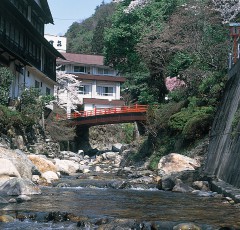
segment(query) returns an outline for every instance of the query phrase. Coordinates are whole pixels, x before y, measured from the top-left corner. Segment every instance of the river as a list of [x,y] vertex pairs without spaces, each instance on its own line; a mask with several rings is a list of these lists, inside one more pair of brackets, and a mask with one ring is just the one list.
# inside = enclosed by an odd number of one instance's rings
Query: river
[[46,215],[52,212],[59,212],[59,216],[65,213],[71,213],[92,223],[102,219],[126,219],[131,220],[135,219],[139,223],[145,221],[158,223],[159,229],[169,230],[179,223],[192,222],[204,229],[210,230],[228,226],[235,227],[234,229],[240,229],[240,208],[225,202],[221,198],[205,197],[199,197],[195,195],[162,191],[155,189],[118,189],[106,188],[105,184],[109,183],[109,178],[98,180],[89,180],[75,179],[78,177],[66,177],[62,179],[63,184],[67,182],[72,187],[42,187],[42,194],[33,196],[31,201],[20,203],[13,203],[1,206],[0,214],[4,214],[30,216],[34,216],[33,220],[27,218],[23,221],[17,221],[10,223],[0,223],[0,229],[12,230],[57,229],[101,229],[96,225],[89,225],[85,224],[82,228],[76,222],[59,220],[59,222],[51,221],[46,222]]

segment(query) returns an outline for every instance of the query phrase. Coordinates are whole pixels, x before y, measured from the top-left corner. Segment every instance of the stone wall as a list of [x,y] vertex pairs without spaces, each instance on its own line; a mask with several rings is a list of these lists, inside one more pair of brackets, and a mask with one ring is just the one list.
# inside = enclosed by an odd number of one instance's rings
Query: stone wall
[[236,187],[240,187],[240,127],[239,125],[240,115],[240,63],[239,61],[231,70],[229,73],[229,79],[226,86],[222,99],[214,120],[210,134],[210,139],[207,160],[206,159],[205,172],[211,176],[213,175],[222,180]]

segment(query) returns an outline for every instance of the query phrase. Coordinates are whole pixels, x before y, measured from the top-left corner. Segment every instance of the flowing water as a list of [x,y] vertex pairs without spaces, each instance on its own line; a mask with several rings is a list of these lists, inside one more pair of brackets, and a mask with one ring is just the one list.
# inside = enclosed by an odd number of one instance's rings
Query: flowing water
[[73,183],[75,187],[42,187],[42,194],[33,196],[31,201],[20,203],[13,203],[0,206],[1,209],[0,214],[5,214],[16,215],[20,213],[36,214],[37,216],[35,220],[16,221],[12,223],[0,223],[0,229],[16,229],[20,230],[35,229],[79,229],[76,223],[67,221],[59,223],[49,222],[44,222],[42,216],[50,212],[65,212],[72,213],[77,216],[86,217],[90,219],[113,218],[135,219],[139,221],[158,221],[164,223],[172,223],[168,226],[173,226],[178,223],[189,222],[193,222],[205,229],[218,229],[224,226],[233,226],[237,229],[240,229],[240,208],[227,203],[223,203],[221,198],[205,197],[198,197],[195,195],[180,193],[167,192],[154,189],[145,190],[137,189],[118,189],[104,188],[105,180],[97,184],[99,188],[91,186],[87,187],[77,187],[75,184],[82,184],[76,180]]

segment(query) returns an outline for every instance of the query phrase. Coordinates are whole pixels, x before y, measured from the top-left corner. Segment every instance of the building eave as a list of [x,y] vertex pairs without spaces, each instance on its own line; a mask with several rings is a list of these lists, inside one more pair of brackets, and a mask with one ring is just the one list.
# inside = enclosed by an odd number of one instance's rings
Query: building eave
[[124,83],[126,80],[126,78],[122,77],[115,76],[111,76],[95,75],[85,74],[69,73],[75,75],[78,80],[95,80],[102,81],[117,82]]

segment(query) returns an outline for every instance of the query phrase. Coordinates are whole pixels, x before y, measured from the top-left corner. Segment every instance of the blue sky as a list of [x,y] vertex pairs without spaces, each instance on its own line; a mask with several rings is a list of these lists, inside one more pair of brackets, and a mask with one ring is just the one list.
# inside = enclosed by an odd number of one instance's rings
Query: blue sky
[[[76,21],[80,21],[89,17],[95,12],[95,8],[101,4],[103,0],[48,0],[48,2],[50,9],[51,10],[54,22],[54,25],[50,24],[46,25],[45,28],[45,34],[58,35],[64,35],[72,24],[72,23]],[[111,2],[111,0],[104,0],[105,4]]]

